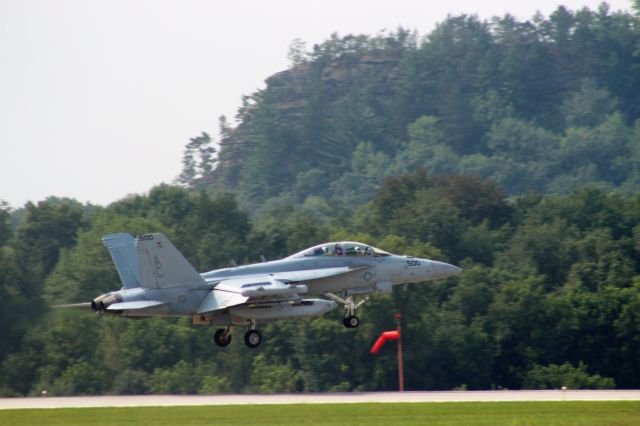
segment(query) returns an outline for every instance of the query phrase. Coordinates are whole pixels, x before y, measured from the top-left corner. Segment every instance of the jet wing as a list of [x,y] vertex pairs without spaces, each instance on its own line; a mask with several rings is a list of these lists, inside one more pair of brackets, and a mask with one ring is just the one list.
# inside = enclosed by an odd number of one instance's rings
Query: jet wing
[[278,281],[269,276],[257,276],[240,279],[231,279],[221,282],[212,290],[206,295],[197,312],[201,313],[224,309],[228,307],[239,305],[244,303],[251,298],[289,296],[307,292],[307,287],[303,285],[292,285]]
[[199,307],[198,313],[202,313],[224,309],[229,307],[243,304],[251,298],[289,296],[306,293],[308,289],[306,285],[297,285],[293,283],[302,282],[344,274],[369,267],[365,266],[359,266],[341,267],[281,272],[265,275],[254,275],[220,280],[215,286],[213,290],[209,292]]

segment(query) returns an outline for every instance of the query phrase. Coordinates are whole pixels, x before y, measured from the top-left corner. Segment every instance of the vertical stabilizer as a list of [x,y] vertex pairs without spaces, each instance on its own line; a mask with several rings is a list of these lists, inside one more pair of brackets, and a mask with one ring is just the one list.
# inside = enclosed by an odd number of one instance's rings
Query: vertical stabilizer
[[118,233],[104,236],[102,239],[103,243],[107,248],[110,254],[124,288],[133,288],[140,287],[141,283],[140,276],[140,270],[137,251],[135,245],[134,237],[126,233]]
[[173,245],[163,233],[156,233],[139,236],[136,241],[138,257],[140,261],[140,268],[141,286],[144,288],[157,288],[180,287],[184,286],[188,287],[206,283],[193,267]]

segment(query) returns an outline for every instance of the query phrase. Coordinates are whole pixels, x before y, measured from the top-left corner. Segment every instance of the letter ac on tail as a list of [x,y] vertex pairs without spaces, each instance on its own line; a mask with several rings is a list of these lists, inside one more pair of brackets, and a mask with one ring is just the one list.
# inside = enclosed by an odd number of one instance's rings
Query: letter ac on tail
[[187,287],[206,283],[193,267],[184,257],[162,233],[148,234],[137,237],[137,253],[140,265],[140,272],[141,286],[144,288],[166,288],[178,286],[185,286]]

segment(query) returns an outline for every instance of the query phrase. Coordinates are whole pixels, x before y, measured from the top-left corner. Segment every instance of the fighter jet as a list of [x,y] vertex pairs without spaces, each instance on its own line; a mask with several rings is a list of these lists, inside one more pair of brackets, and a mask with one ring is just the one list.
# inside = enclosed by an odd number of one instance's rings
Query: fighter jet
[[128,317],[165,317],[190,316],[193,325],[220,326],[212,336],[217,346],[226,347],[231,341],[233,327],[247,327],[244,340],[249,348],[257,348],[263,340],[256,324],[276,320],[305,318],[324,314],[340,305],[344,306],[344,327],[355,328],[361,323],[355,312],[366,299],[356,302],[355,297],[378,292],[390,293],[394,285],[422,282],[458,274],[462,269],[449,264],[432,260],[392,254],[363,243],[346,241],[321,244],[294,254],[283,259],[198,273],[163,233],[141,235],[136,238],[126,233],[103,236],[103,242],[109,251],[123,285],[123,289],[104,294],[85,304],[100,314]]

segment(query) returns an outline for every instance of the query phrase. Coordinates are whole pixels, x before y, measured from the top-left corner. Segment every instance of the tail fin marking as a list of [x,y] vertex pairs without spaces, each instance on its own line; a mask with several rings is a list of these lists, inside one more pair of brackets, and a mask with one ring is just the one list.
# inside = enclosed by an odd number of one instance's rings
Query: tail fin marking
[[165,235],[161,233],[156,233],[139,236],[136,241],[138,256],[140,260],[140,268],[141,286],[144,288],[159,288],[180,287],[184,286],[188,287],[200,284],[205,284],[204,280],[193,267],[173,245]]

